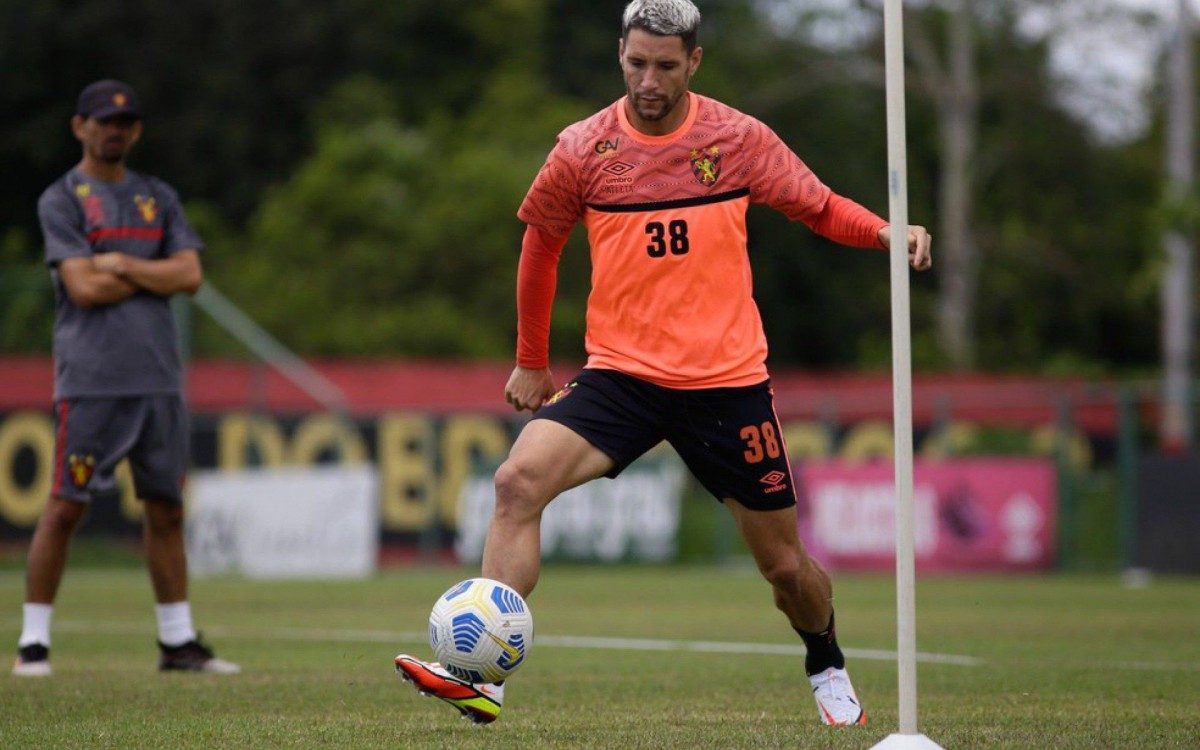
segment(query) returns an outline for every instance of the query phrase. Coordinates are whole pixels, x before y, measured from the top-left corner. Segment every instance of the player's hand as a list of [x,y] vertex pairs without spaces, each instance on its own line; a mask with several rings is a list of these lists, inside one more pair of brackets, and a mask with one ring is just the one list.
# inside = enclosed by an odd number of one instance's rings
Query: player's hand
[[505,400],[519,411],[525,409],[536,412],[556,391],[552,375],[549,368],[530,369],[517,366],[513,371],[505,388]]
[[127,256],[119,252],[105,252],[93,255],[92,260],[94,268],[98,271],[111,273],[118,276],[122,276],[125,274],[127,265]]
[[[932,265],[931,243],[932,237],[923,226],[915,225],[908,225],[908,252],[910,265],[914,270],[921,271],[928,270]],[[889,225],[881,229],[879,233],[880,242],[885,247],[890,248],[891,238],[891,229]]]

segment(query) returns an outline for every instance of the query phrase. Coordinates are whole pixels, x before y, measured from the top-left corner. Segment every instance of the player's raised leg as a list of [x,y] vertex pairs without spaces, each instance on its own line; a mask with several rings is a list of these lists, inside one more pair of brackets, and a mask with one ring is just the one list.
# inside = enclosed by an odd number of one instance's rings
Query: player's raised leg
[[[566,490],[602,475],[613,467],[613,460],[563,424],[546,419],[535,419],[525,426],[511,450],[508,458],[496,472],[496,507],[485,545],[482,575],[503,582],[527,597],[536,584],[540,569],[540,525],[542,513],[552,500]],[[504,684],[473,684],[457,678],[436,662],[426,662],[406,654],[399,654],[394,660],[397,673],[423,695],[436,697],[455,707],[465,719],[478,723],[489,723],[497,719],[503,703]]]
[[772,586],[776,605],[787,617],[792,626],[805,642],[807,650],[805,665],[822,722],[832,725],[864,725],[867,719],[845,669],[844,656],[836,640],[830,578],[817,562],[808,555],[798,536],[795,507],[761,511],[751,510],[731,499],[724,503],[729,507],[761,573]]
[[506,459],[495,475],[496,507],[486,540],[482,568],[483,576],[508,584],[524,597],[528,597],[537,583],[540,569],[540,524],[543,511],[553,499],[563,492],[605,474],[615,465],[611,458],[568,427],[549,419],[534,419],[522,431]]

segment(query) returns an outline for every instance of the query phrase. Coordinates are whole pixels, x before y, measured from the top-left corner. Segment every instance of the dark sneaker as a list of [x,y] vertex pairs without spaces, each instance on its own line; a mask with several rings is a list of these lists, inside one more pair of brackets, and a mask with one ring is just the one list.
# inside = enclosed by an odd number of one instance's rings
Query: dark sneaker
[[20,647],[12,671],[13,676],[50,676],[52,673],[49,661],[49,647],[38,643]]
[[241,671],[239,665],[215,657],[212,649],[201,641],[198,637],[179,646],[169,647],[159,641],[160,656],[159,671],[191,671],[224,674],[235,674]]

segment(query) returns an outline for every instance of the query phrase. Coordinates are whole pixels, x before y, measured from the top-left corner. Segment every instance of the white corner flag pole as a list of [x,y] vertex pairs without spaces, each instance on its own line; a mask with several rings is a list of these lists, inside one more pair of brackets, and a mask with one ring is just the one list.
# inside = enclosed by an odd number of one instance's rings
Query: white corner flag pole
[[907,230],[908,224],[902,0],[884,0],[884,23],[890,239],[890,272],[892,319],[895,481],[895,538],[896,554],[899,733],[890,735],[872,748],[891,750],[940,750],[940,746],[917,732],[916,688],[915,575],[913,520],[913,452],[909,272]]

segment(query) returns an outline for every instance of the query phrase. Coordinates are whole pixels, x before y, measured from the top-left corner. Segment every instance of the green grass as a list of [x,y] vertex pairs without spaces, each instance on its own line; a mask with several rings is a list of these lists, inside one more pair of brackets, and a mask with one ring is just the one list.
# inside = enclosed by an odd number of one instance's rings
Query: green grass
[[[0,673],[0,748],[230,748],[326,747],[331,748],[866,748],[896,729],[895,661],[851,655],[849,667],[872,721],[865,730],[820,727],[798,656],[587,649],[552,645],[549,636],[592,636],[792,644],[799,642],[770,603],[769,591],[752,570],[707,567],[626,567],[548,566],[532,602],[539,635],[547,638],[509,685],[502,719],[491,727],[469,727],[441,702],[421,699],[394,677],[390,658],[399,651],[428,652],[422,638],[428,609],[442,589],[474,571],[425,568],[397,570],[358,582],[257,582],[234,578],[197,580],[191,597],[197,618],[222,656],[243,663],[244,674],[230,677],[156,673],[151,596],[143,570],[69,570],[56,612],[52,679],[16,679]],[[978,666],[922,662],[918,666],[921,731],[946,748],[1200,748],[1200,580],[1157,578],[1145,589],[1124,588],[1114,576],[1049,577],[941,577],[921,580],[918,593],[920,651],[978,657]],[[840,640],[848,649],[894,649],[894,595],[891,577],[836,576]],[[0,638],[15,645],[22,594],[19,571],[0,572]]]

